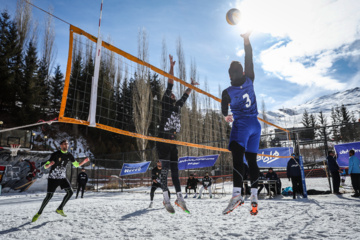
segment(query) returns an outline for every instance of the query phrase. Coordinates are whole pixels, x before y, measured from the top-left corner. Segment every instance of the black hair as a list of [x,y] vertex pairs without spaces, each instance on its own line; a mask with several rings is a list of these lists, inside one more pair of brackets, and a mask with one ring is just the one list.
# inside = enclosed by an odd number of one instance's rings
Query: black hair
[[65,142],[67,142],[67,140],[65,139],[61,141],[60,144],[61,145]]
[[353,149],[348,152],[351,153],[354,155],[355,155],[355,151]]
[[240,62],[238,61],[232,61],[230,65],[230,67],[228,71],[230,76],[231,81],[233,82],[240,79],[243,75],[243,68]]

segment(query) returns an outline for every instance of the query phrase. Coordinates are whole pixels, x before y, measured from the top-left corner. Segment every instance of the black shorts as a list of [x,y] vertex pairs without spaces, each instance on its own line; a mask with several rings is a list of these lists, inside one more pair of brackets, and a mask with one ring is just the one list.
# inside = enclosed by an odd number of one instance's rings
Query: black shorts
[[60,185],[61,189],[64,189],[71,188],[71,186],[69,182],[66,178],[62,179],[48,179],[48,185],[47,192],[50,193],[54,193],[57,187],[59,187]]
[[159,159],[162,160],[169,160],[175,162],[179,161],[178,160],[178,154],[177,145],[166,143],[160,142],[156,142],[156,146],[158,154]]

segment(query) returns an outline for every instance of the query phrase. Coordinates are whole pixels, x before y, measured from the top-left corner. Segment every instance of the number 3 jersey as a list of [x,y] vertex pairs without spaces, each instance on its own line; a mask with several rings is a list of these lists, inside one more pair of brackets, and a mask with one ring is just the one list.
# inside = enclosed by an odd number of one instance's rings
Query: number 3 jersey
[[235,121],[241,118],[253,117],[257,117],[258,114],[256,98],[254,90],[253,81],[248,77],[246,77],[245,83],[240,86],[231,86],[225,90],[223,94],[227,93],[230,99],[230,107],[232,114],[233,112],[233,117]]
[[75,160],[72,154],[68,152],[66,153],[62,153],[59,149],[59,151],[53,153],[50,158],[49,160],[50,162],[54,160],[55,164],[51,166],[49,176],[48,178],[51,179],[62,179],[66,178],[66,166],[69,161],[74,162],[75,162]]

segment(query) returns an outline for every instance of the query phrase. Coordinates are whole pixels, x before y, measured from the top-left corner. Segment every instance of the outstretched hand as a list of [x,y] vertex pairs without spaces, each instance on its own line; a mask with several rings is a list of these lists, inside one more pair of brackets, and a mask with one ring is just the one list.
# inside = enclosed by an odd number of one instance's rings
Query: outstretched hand
[[194,85],[199,85],[198,81],[197,83],[192,77],[191,79],[191,85],[196,86]]
[[249,31],[243,34],[240,34],[241,37],[245,39],[249,39],[250,34],[251,36],[252,31]]
[[174,67],[176,62],[177,61],[173,61],[173,57],[170,53],[169,55],[170,65],[170,67]]

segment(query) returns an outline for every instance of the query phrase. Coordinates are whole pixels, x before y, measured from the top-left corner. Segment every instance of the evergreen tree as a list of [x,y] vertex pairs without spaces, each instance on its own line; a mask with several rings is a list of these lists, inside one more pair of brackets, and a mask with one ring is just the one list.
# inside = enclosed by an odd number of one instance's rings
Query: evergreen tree
[[45,58],[43,57],[39,63],[37,86],[39,94],[37,99],[37,103],[40,107],[41,113],[45,119],[46,113],[50,112],[48,110],[50,106],[49,105],[49,93],[50,89],[48,77],[49,67]]
[[311,123],[309,115],[306,109],[303,114],[302,121],[302,125],[303,123],[304,127],[310,127],[311,125]]
[[20,93],[19,95],[21,103],[21,109],[19,113],[19,119],[22,123],[26,123],[33,122],[38,120],[39,106],[35,106],[37,99],[39,95],[39,89],[37,88],[38,76],[38,70],[37,49],[30,40],[26,53],[24,60],[23,75],[22,82],[20,86]]
[[62,94],[64,82],[64,76],[61,71],[60,69],[60,65],[57,65],[56,69],[55,67],[54,75],[51,80],[50,83],[50,88],[51,108],[53,113],[56,114],[59,112],[62,98]]
[[351,118],[349,113],[347,109],[343,104],[341,107],[341,108],[342,123],[349,123],[351,122]]

